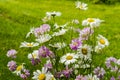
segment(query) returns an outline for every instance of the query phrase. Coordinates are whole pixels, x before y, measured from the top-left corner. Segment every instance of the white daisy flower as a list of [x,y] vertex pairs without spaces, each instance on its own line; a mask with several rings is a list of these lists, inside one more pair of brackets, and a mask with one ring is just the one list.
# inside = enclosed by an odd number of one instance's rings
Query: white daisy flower
[[84,60],[88,59],[91,59],[91,55],[92,47],[86,44],[82,46],[78,49],[78,55],[79,53],[80,57],[86,59]]
[[104,21],[105,20],[101,20],[97,18],[87,18],[87,19],[82,21],[82,25],[85,26],[90,26],[91,28],[98,27],[100,24],[100,23]]
[[117,62],[118,65],[120,65],[120,59],[118,59]]
[[75,19],[74,20],[73,18],[72,23],[77,24],[81,23],[78,21],[80,20]]
[[104,47],[109,45],[109,43],[107,39],[101,35],[97,35],[99,36],[97,37],[98,41],[97,40],[99,47],[100,45],[103,49]]
[[45,16],[42,20],[44,23],[50,20],[51,20],[51,16]]
[[59,50],[60,49],[66,47],[66,45],[63,41],[63,43],[59,42],[54,44],[52,45],[53,44],[49,44],[49,46],[56,48]]
[[102,51],[103,47],[102,47],[98,45],[96,46],[95,47],[95,52],[98,53]]
[[54,25],[55,29],[62,28],[62,29],[66,27],[68,24],[69,23],[67,23],[63,25],[58,25],[56,22]]
[[31,58],[38,59],[39,59],[38,52],[38,50],[34,50],[32,53],[28,54],[28,59],[33,59]]
[[86,3],[83,3],[79,1],[78,1],[75,3],[76,7],[77,8],[78,8],[82,10],[87,10],[88,8]]
[[60,62],[65,64],[66,65],[70,65],[68,64],[75,63],[76,62],[78,57],[79,57],[78,54],[71,53],[67,53],[67,54],[61,57]]
[[25,69],[24,64],[26,63],[22,63],[22,65],[17,66],[16,70],[12,73],[17,73],[15,74],[20,75],[22,70]]
[[28,38],[32,33],[33,35],[34,31],[35,28],[34,27],[29,30],[31,31],[27,33],[26,38]]
[[63,35],[67,32],[65,31],[68,31],[68,29],[62,29],[60,30],[58,31],[60,32],[54,32],[52,36],[58,36]]
[[46,12],[46,16],[61,16],[61,12],[58,12],[55,11],[51,12]]
[[101,80],[95,75],[92,76],[92,74],[88,74],[86,77],[85,75],[86,79],[87,80]]
[[48,71],[46,70],[48,69],[43,67],[42,70],[43,71],[37,70],[34,72],[33,73],[34,77],[33,75],[32,79],[37,80],[55,80],[54,76]]
[[74,68],[85,68],[83,69],[87,68],[90,68],[90,65],[88,64],[76,64],[75,63]]
[[52,37],[48,34],[42,34],[44,35],[40,35],[38,39],[36,39],[37,42],[42,43],[49,41]]
[[32,42],[30,43],[25,41],[21,43],[20,48],[23,47],[34,47],[39,45],[39,43]]

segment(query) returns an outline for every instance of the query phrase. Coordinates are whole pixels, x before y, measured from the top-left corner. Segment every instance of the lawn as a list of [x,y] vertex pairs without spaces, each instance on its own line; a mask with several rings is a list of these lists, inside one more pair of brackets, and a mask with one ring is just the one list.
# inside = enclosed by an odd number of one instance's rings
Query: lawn
[[[17,58],[14,60],[17,61],[19,63],[25,62],[28,68],[32,69],[33,67],[27,58],[27,53],[28,55],[27,49],[19,49],[20,43],[26,40],[25,37],[30,28],[34,26],[35,27],[37,27],[41,25],[42,23],[41,19],[44,17],[46,12],[49,11],[59,11],[63,14],[62,15],[61,17],[57,17],[56,20],[58,23],[59,24],[64,24],[68,21],[70,21],[73,19],[78,19],[80,22],[81,24],[82,20],[83,20],[90,17],[99,18],[106,21],[100,26],[99,30],[97,30],[98,32],[99,33],[103,35],[109,40],[110,44],[109,46],[103,54],[97,55],[96,55],[94,64],[97,65],[102,65],[104,62],[106,58],[106,57],[113,56],[117,58],[120,58],[120,4],[112,5],[94,4],[88,3],[88,5],[89,9],[85,11],[82,11],[75,8],[75,3],[74,1],[60,0],[57,1],[53,0],[54,1],[50,0],[26,0],[0,0],[0,64],[0,80],[21,80],[20,78],[10,72],[7,67],[7,63],[12,59],[8,58],[7,58],[6,54],[9,49],[16,49],[19,53],[17,54]],[[82,26],[78,26],[79,28],[83,28]]]

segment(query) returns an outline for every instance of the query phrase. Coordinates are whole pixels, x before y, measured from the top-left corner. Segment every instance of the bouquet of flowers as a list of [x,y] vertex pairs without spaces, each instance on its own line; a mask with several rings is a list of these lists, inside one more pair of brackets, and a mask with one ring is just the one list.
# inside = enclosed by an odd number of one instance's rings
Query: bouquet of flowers
[[[71,80],[117,80],[115,79],[120,80],[120,59],[117,59],[113,57],[107,58],[105,62],[106,66],[106,67],[103,68],[102,66],[94,67],[97,66],[93,64],[94,59],[94,55],[103,53],[104,48],[108,47],[109,43],[109,42],[104,36],[97,33],[96,31],[104,20],[100,20],[99,18],[88,18],[82,21],[82,26],[84,26],[84,28],[80,29],[80,24],[78,20],[74,19],[68,22],[63,25],[58,25],[55,19],[57,16],[61,16],[61,12],[57,12],[56,11],[52,12],[46,12],[46,16],[42,19],[43,23],[39,26],[41,27],[35,27],[31,28],[29,32],[27,33],[26,38],[29,39],[29,42],[25,41],[21,42],[20,49],[24,48],[28,48],[28,56],[26,56],[31,64],[30,66],[34,66],[32,70],[29,70],[25,68],[26,63],[25,62],[18,65],[15,60],[13,60],[9,61],[7,65],[10,71],[25,80],[32,78],[34,80],[66,80],[64,79]],[[86,3],[83,3],[79,1],[75,3],[76,7],[77,8],[81,10],[87,10],[88,8]],[[14,49],[12,49],[7,52],[7,56],[12,58],[15,59],[18,52]]]

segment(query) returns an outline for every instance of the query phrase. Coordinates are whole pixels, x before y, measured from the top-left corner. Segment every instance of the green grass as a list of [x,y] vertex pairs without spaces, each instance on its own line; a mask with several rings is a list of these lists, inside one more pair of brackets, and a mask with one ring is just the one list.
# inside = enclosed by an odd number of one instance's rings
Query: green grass
[[[28,63],[27,66],[27,67],[31,69],[34,68],[30,63],[28,59],[27,58],[28,50],[26,49],[19,49],[20,42],[21,42],[28,39],[25,39],[26,33],[29,31],[30,27],[36,26],[34,27],[36,27],[42,24],[42,23],[41,19],[44,17],[46,12],[49,11],[59,11],[63,14],[62,15],[61,17],[57,17],[56,22],[57,20],[58,24],[63,24],[75,18],[76,20],[77,18],[80,22],[85,19],[89,17],[93,17],[98,18],[105,20],[105,24],[104,22],[97,31],[101,34],[108,38],[110,45],[105,52],[105,53],[98,55],[96,55],[94,64],[95,63],[96,65],[100,65],[105,62],[106,57],[113,56],[119,58],[120,58],[120,30],[119,32],[120,25],[120,21],[119,23],[120,17],[120,6],[119,4],[115,5],[102,5],[88,4],[89,8],[87,11],[81,11],[75,8],[74,1],[64,1],[66,0],[58,1],[54,1],[48,0],[50,1],[30,0],[0,0],[0,80],[21,80],[21,79],[10,72],[7,67],[7,63],[12,59],[8,58],[7,58],[6,54],[9,49],[14,49],[18,50],[17,59],[15,59],[18,63],[22,63],[23,62]],[[81,25],[80,28],[83,28]]]

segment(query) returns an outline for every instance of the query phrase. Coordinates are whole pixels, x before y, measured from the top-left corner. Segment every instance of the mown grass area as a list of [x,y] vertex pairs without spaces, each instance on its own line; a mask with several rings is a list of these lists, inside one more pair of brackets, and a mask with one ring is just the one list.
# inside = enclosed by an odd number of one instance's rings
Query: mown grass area
[[[82,11],[75,8],[75,7],[74,1],[64,1],[66,0],[58,1],[51,0],[47,1],[33,0],[0,0],[0,80],[21,80],[21,79],[13,74],[8,70],[7,65],[8,61],[12,59],[8,58],[7,58],[6,54],[9,49],[15,49],[19,52],[17,55],[17,59],[15,59],[18,63],[22,63],[23,62],[28,63],[27,66],[29,69],[36,68],[32,66],[27,58],[28,51],[27,53],[27,50],[29,49],[19,49],[20,43],[21,42],[27,40],[26,38],[25,40],[26,33],[29,31],[30,27],[36,26],[34,27],[36,27],[41,25],[42,23],[41,19],[44,17],[46,12],[49,11],[59,11],[63,14],[62,15],[61,17],[57,17],[56,20],[58,24],[63,24],[73,19],[77,19],[81,22],[85,19],[89,17],[99,18],[105,20],[105,23],[102,24],[97,32],[109,39],[110,44],[109,46],[103,54],[97,55],[96,56],[94,59],[95,59],[95,65],[99,65],[103,64],[106,58],[106,57],[113,56],[120,58],[120,15],[120,6],[119,4],[113,5],[102,5],[88,4],[89,9],[86,11]],[[83,28],[80,24],[80,26],[77,26],[82,29]]]

